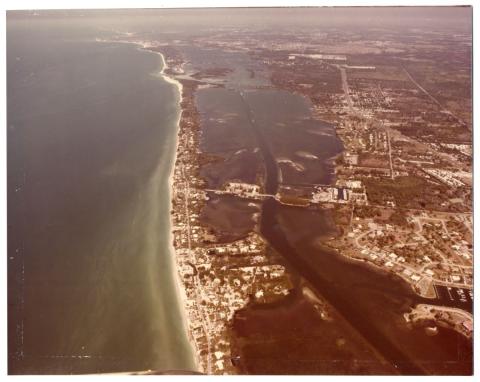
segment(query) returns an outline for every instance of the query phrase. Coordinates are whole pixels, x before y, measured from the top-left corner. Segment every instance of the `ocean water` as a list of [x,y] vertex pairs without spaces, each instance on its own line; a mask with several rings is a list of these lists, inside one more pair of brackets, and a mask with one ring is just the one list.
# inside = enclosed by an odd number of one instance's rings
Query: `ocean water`
[[182,322],[181,305],[175,291],[174,262],[170,247],[170,194],[168,179],[175,157],[179,95],[176,87],[157,75],[163,63],[160,56],[140,50],[135,45],[96,42],[95,37],[108,37],[100,22],[43,17],[13,17],[7,19],[7,73],[8,245],[8,345],[9,373],[91,373],[148,370],[195,370],[194,361]]

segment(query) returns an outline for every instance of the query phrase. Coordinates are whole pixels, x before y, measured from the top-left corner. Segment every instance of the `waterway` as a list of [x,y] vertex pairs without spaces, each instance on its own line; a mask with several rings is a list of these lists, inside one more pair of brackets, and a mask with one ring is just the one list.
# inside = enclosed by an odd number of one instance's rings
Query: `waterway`
[[[311,220],[307,217],[312,211],[297,209],[297,218],[294,223],[285,224],[287,210],[293,208],[283,206],[273,199],[269,198],[263,202],[261,225],[261,231],[268,241],[287,261],[299,274],[315,286],[317,292],[331,304],[363,337],[370,344],[402,374],[468,374],[472,372],[471,342],[452,330],[441,328],[436,336],[429,336],[420,328],[409,329],[401,316],[411,307],[419,303],[439,304],[463,308],[471,311],[471,300],[468,307],[463,302],[425,299],[415,294],[404,281],[385,272],[381,272],[366,264],[350,260],[340,254],[320,248],[313,244],[316,230],[311,228]],[[249,102],[248,94],[243,100],[265,162],[266,177],[265,184],[266,193],[275,194],[279,186],[278,165],[272,152],[276,148],[270,144],[271,130],[266,133],[267,129],[276,119],[277,112],[283,105],[274,101],[283,98],[267,93],[256,93],[255,102]],[[328,184],[333,178],[332,172],[326,172],[322,183]],[[258,123],[257,113],[264,115],[263,123]],[[258,102],[261,96],[269,98],[263,102]],[[319,212],[318,220],[327,218]],[[272,116],[269,122],[266,116],[269,112]],[[333,139],[326,134],[327,140]],[[329,128],[326,124],[324,130]]]

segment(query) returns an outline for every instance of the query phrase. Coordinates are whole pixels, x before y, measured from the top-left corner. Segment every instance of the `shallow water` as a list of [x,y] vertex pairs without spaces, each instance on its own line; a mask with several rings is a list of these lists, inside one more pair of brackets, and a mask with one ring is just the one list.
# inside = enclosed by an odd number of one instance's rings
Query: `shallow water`
[[[424,299],[416,295],[404,281],[365,264],[349,260],[341,255],[318,247],[318,237],[329,233],[331,229],[327,215],[320,210],[281,206],[276,200],[268,199],[263,202],[261,232],[268,241],[284,258],[292,269],[312,284],[321,297],[325,298],[360,336],[365,346],[371,346],[401,374],[470,374],[472,369],[472,343],[459,334],[449,329],[440,328],[436,336],[428,336],[422,328],[408,328],[402,314],[416,303],[446,304],[456,306],[454,302]],[[283,91],[273,90],[251,90],[237,91],[222,89],[208,89],[198,94],[200,112],[204,115],[203,126],[206,141],[204,148],[214,153],[219,150],[234,151],[240,148],[239,136],[251,137],[252,133],[256,141],[254,146],[259,147],[266,171],[265,192],[275,195],[280,184],[305,182],[326,184],[333,181],[332,166],[328,159],[340,152],[342,145],[334,134],[332,125],[312,120],[308,102],[300,96]],[[246,342],[243,352],[246,358],[241,370],[248,373],[269,373],[271,363],[278,354],[264,354],[265,360],[257,360],[250,365],[249,360],[257,358],[264,346],[253,339],[252,343]],[[303,159],[305,171],[298,175],[290,173],[280,178],[277,158],[284,157],[302,161],[296,154],[299,150],[306,151],[318,159]],[[280,304],[276,304],[268,319],[268,310],[264,312],[265,326],[269,320],[276,321]],[[262,309],[262,305],[247,308],[246,317],[255,317],[255,309]],[[233,115],[228,121],[218,124],[215,118]],[[278,332],[275,340],[279,345],[286,339]],[[239,319],[238,325],[255,326],[255,322],[244,322]],[[313,354],[318,362],[330,355]],[[238,177],[237,173],[229,166],[231,177]],[[310,134],[312,130],[323,134]],[[341,374],[349,369],[336,371]],[[244,344],[243,337],[237,341]],[[222,140],[229,140],[226,146]],[[366,373],[373,372],[367,368]]]
[[[339,254],[317,247],[318,235],[327,235],[329,230],[325,222],[328,217],[321,210],[281,206],[276,200],[268,199],[263,202],[261,232],[268,241],[298,273],[315,286],[317,292],[331,304],[364,339],[367,343],[371,345],[402,374],[470,374],[472,370],[472,342],[450,329],[441,328],[436,336],[429,336],[421,329],[409,329],[403,319],[403,314],[417,303],[445,304],[457,307],[456,303],[426,299],[417,296],[404,281],[365,264],[349,260]],[[257,94],[265,99],[247,98],[246,103],[252,117],[252,127],[257,133],[267,172],[266,187],[268,193],[275,194],[278,187],[278,167],[275,161],[275,154],[280,150],[287,152],[296,150],[298,140],[288,139],[288,149],[275,144],[275,129],[271,128],[279,118],[279,110],[284,110],[287,104],[292,108],[296,102],[285,102],[284,95],[274,92]],[[317,182],[325,184],[332,181],[332,172],[325,160],[340,151],[341,146],[334,136],[324,135],[319,137],[322,143],[316,145],[318,151],[314,152],[319,158],[316,168],[319,175]],[[303,109],[305,119],[310,115],[299,100],[296,109],[298,113]],[[331,127],[327,125],[318,125],[318,130],[330,133]],[[262,110],[260,122],[258,116],[258,109]],[[289,121],[285,116],[284,120],[288,125]],[[289,116],[296,114],[288,111]],[[463,308],[464,303],[457,306]]]
[[194,362],[183,326],[172,271],[172,254],[170,250],[170,193],[168,180],[175,154],[179,95],[175,86],[156,76],[161,66],[160,56],[140,50],[135,45],[94,42],[100,26],[91,21],[71,26],[47,20],[9,20],[7,45],[8,65],[8,228],[9,373],[90,373],[119,371],[193,369]]

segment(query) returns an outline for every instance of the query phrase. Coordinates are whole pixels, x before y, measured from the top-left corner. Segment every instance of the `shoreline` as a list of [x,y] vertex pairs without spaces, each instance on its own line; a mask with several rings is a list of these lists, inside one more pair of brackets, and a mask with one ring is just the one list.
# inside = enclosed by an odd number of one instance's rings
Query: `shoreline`
[[196,345],[190,328],[187,307],[187,296],[178,271],[178,260],[174,244],[173,221],[173,213],[174,177],[178,154],[179,145],[180,141],[179,136],[181,129],[180,125],[183,112],[182,102],[184,98],[183,93],[183,86],[181,82],[169,76],[164,72],[169,68],[164,56],[160,51],[151,50],[156,46],[140,41],[127,41],[117,40],[110,42],[117,43],[123,43],[137,45],[139,50],[160,56],[162,63],[160,71],[152,74],[160,77],[168,83],[174,85],[178,92],[178,101],[177,103],[179,110],[178,116],[176,122],[176,131],[174,136],[175,142],[175,150],[170,167],[168,181],[169,219],[169,233],[168,237],[170,254],[172,262],[175,292],[179,307],[180,318],[181,318],[183,330],[186,335],[190,348],[193,364],[196,372],[200,372],[202,368]]
[[[184,104],[185,100],[191,101],[193,97],[189,82],[177,79],[175,70],[170,70],[165,61],[164,54],[157,51],[158,47],[152,47],[154,53],[160,54],[164,65],[160,73],[165,81],[176,85],[179,90],[181,107],[178,124],[179,129],[177,134],[175,164],[169,178],[170,194],[173,199],[173,207],[171,204],[171,213],[178,213],[180,219],[175,220],[171,215],[172,226],[180,221],[185,228],[179,235],[176,231],[180,225],[176,226],[172,234],[173,248],[177,265],[176,283],[177,295],[184,300],[184,307],[187,313],[188,325],[194,323],[191,332],[187,326],[187,334],[193,337],[197,349],[202,351],[196,354],[203,369],[212,374],[212,363],[219,358],[220,365],[214,364],[215,372],[224,372],[225,360],[230,368],[228,357],[234,355],[230,360],[234,367],[237,360],[236,355],[223,350],[215,352],[216,348],[211,341],[216,335],[214,328],[221,328],[232,319],[231,313],[238,309],[238,303],[228,304],[229,310],[227,316],[223,312],[223,307],[219,306],[219,296],[214,300],[205,291],[225,293],[224,288],[220,286],[221,278],[213,279],[221,273],[214,274],[217,269],[211,267],[216,264],[209,257],[208,246],[202,246],[201,251],[193,239],[193,250],[190,244],[190,226],[192,226],[192,236],[201,237],[202,233],[201,223],[192,218],[190,213],[194,204],[201,199],[202,187],[196,188],[194,180],[196,168],[193,160],[198,158],[198,153],[194,147],[197,142],[193,138],[190,142],[189,134],[195,137],[195,132],[192,128],[196,123],[188,120],[184,126],[183,118],[188,119],[191,112],[191,106]],[[340,174],[338,170],[345,166],[336,159],[343,156],[348,149],[344,136],[340,134],[338,124],[321,120],[332,126],[332,132],[341,143],[341,147],[336,155],[325,159],[325,163],[332,171],[329,176],[331,185],[336,185]],[[371,270],[383,273],[387,270],[366,259],[361,259],[350,256],[337,248],[333,250],[341,256],[353,262],[362,262]],[[206,305],[216,309],[224,315],[217,318],[214,310],[212,314],[205,313]],[[201,278],[197,277],[199,270],[202,276],[213,274],[212,281],[207,280],[203,282]],[[196,311],[197,315],[190,315],[193,306],[199,307]],[[176,202],[185,202],[185,212]],[[194,196],[190,200],[190,190],[194,190]],[[169,53],[168,61],[172,64],[172,58]],[[193,268],[193,274],[190,273],[190,267]],[[242,287],[239,280],[237,287]],[[194,188],[190,188],[189,184],[193,184]],[[315,115],[314,109],[310,112]],[[182,194],[183,184],[185,188]],[[177,168],[179,173],[177,179]],[[213,327],[211,321],[215,322]],[[226,250],[222,248],[222,253]]]
[[178,257],[174,243],[175,239],[173,230],[174,224],[173,217],[174,179],[180,145],[180,139],[181,125],[183,110],[182,103],[184,99],[184,88],[181,82],[165,73],[165,71],[169,68],[163,53],[152,49],[158,47],[148,42],[140,41],[110,40],[96,39],[97,42],[132,44],[137,46],[138,50],[153,54],[160,56],[162,64],[159,72],[153,71],[152,75],[160,77],[169,84],[175,85],[179,96],[177,104],[179,111],[176,122],[175,143],[175,152],[171,162],[168,180],[169,218],[169,233],[168,237],[170,256],[173,274],[175,291],[177,298],[182,325],[191,353],[191,360],[193,361],[195,372],[203,372],[202,362],[199,356],[199,351],[191,329],[191,324],[187,304],[188,297],[179,272],[179,266]]
[[436,326],[432,328],[435,335],[438,329],[437,326],[443,327],[454,331],[464,336],[468,339],[471,339],[473,334],[473,314],[462,309],[426,304],[417,304],[411,308],[409,312],[404,313],[404,319],[409,324],[419,324],[434,320]]
[[183,328],[188,340],[190,346],[195,367],[195,371],[200,371],[200,360],[198,356],[198,351],[193,340],[188,319],[185,288],[183,287],[177,267],[178,267],[176,250],[174,245],[173,222],[172,214],[173,210],[174,178],[175,169],[178,155],[179,142],[180,124],[183,112],[183,108],[181,105],[183,98],[183,85],[177,80],[165,74],[165,70],[169,68],[162,53],[153,51],[145,47],[142,48],[148,51],[157,54],[162,58],[162,68],[159,73],[165,81],[176,86],[179,96],[178,103],[179,111],[176,123],[177,129],[175,135],[175,152],[172,163],[168,180],[169,200],[170,205],[169,210],[169,247],[175,269],[173,269],[173,275],[175,283],[176,294],[180,303],[180,310]]
[[[156,45],[140,43],[143,50],[160,55],[163,65],[160,71],[156,74],[169,83],[175,85],[179,93],[178,105],[179,113],[176,125],[177,129],[175,140],[175,154],[168,179],[169,189],[170,209],[169,218],[170,228],[169,237],[170,241],[169,246],[175,266],[173,273],[177,299],[181,305],[180,312],[183,328],[190,346],[191,357],[196,373],[216,374],[225,369],[224,360],[218,360],[218,351],[213,354],[213,350],[218,344],[211,343],[213,333],[212,319],[201,303],[205,304],[206,295],[202,288],[202,282],[196,277],[191,278],[190,271],[186,271],[185,267],[192,267],[197,275],[199,271],[195,266],[203,267],[197,263],[195,249],[191,249],[191,237],[190,226],[194,218],[190,214],[192,206],[199,201],[191,199],[190,190],[195,189],[196,185],[197,174],[192,174],[190,165],[184,165],[185,157],[191,150],[191,139],[195,140],[195,134],[188,116],[191,112],[189,104],[193,97],[188,81],[184,83],[177,79],[167,63],[164,52],[158,50]],[[185,242],[176,235],[188,237],[188,245],[182,246]],[[185,175],[178,177],[180,173],[184,174],[187,169],[187,179],[183,179]],[[198,198],[197,191],[193,191],[193,199]],[[182,217],[180,222],[175,220],[178,216]],[[181,228],[179,234],[175,228]],[[202,332],[199,334],[199,324]],[[176,206],[180,202],[182,207]],[[182,240],[181,244],[176,240]],[[189,282],[193,280],[193,286]],[[186,253],[188,258],[183,257]]]

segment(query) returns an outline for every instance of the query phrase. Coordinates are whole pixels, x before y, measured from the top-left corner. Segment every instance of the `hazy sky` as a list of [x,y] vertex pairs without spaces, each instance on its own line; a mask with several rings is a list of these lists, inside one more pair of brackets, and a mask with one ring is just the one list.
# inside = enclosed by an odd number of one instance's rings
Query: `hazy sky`
[[[319,7],[317,8],[253,8],[231,9],[173,9],[141,10],[71,11],[40,11],[41,18],[51,14],[58,22],[59,17],[67,14],[71,17],[93,17],[98,23],[98,18],[105,18],[104,23],[132,25],[139,23],[147,27],[161,22],[163,26],[182,27],[187,30],[191,27],[239,27],[243,26],[262,27],[269,27],[274,25],[288,27],[314,26],[337,27],[364,27],[425,28],[435,30],[444,30],[453,28],[470,32],[472,24],[472,7]],[[7,19],[11,20],[25,15],[10,10],[7,14]]]

